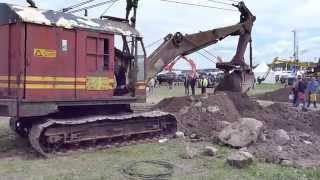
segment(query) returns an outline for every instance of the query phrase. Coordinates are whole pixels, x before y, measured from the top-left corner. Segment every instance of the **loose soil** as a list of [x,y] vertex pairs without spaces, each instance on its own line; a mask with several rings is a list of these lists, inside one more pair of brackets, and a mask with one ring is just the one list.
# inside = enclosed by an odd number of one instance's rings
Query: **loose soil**
[[[285,160],[288,160],[296,166],[303,167],[320,166],[320,111],[303,111],[300,109],[291,107],[286,103],[276,103],[267,107],[263,107],[246,95],[228,92],[229,93],[222,93],[205,97],[198,96],[194,97],[183,97],[166,99],[160,102],[155,108],[172,113],[177,117],[179,130],[188,135],[194,133],[206,137],[212,138],[216,137],[219,132],[230,123],[237,121],[241,117],[247,117],[254,118],[261,121],[265,124],[263,132],[261,136],[266,138],[259,138],[258,142],[250,146],[248,149],[258,157],[264,159],[269,162],[277,163],[281,163]],[[281,146],[277,145],[273,137],[274,132],[279,129],[283,129],[289,133],[290,141],[286,144]],[[275,97],[272,101],[281,102],[281,94],[288,98],[288,88],[269,93],[275,95],[280,94],[279,98]]]
[[265,100],[277,102],[290,102],[289,97],[289,93],[291,92],[292,88],[293,87],[286,87],[288,88],[283,88],[272,92],[268,92],[264,94],[260,95],[257,96],[257,98],[261,100]]
[[[268,92],[264,94],[260,95],[257,95],[256,98],[260,100],[263,100],[277,102],[291,102],[293,101],[289,100],[289,95],[292,90],[292,87],[286,87],[272,92]],[[320,102],[320,98],[318,96],[317,100],[319,104]]]
[[204,97],[199,96],[181,97],[177,97],[165,99],[158,104],[155,108],[164,111],[172,113],[175,115],[178,121],[178,129],[183,132],[187,135],[196,134],[203,137],[211,137],[216,136],[218,132],[219,132],[230,123],[236,121],[241,117],[233,102],[223,94],[219,94],[217,95],[212,95]]

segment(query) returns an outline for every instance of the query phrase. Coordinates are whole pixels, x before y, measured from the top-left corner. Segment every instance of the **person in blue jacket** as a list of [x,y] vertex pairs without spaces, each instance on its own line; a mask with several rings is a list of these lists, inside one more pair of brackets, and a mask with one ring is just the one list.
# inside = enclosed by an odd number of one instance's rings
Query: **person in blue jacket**
[[310,81],[308,82],[307,86],[308,98],[309,96],[308,100],[308,104],[307,107],[310,107],[310,104],[313,103],[315,108],[317,107],[317,94],[319,86],[319,82],[317,81],[315,77],[312,77]]

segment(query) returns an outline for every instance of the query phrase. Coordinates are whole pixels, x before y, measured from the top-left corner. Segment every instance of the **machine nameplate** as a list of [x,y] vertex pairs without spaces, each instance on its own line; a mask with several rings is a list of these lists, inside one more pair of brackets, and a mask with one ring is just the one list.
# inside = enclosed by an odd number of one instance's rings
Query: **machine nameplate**
[[89,76],[91,77],[87,77],[86,84],[86,89],[89,90],[109,90],[113,88],[112,86],[113,84],[113,80],[106,77],[99,77]]
[[55,50],[50,49],[46,49],[34,48],[33,51],[33,56],[37,57],[50,58],[56,58],[57,56],[57,51]]

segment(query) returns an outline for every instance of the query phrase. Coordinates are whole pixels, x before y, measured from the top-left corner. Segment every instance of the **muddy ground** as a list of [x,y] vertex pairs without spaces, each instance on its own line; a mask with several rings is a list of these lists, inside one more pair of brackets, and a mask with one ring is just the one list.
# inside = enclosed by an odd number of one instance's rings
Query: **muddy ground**
[[261,100],[265,100],[277,102],[290,102],[289,97],[289,93],[291,92],[292,88],[293,87],[285,87],[287,88],[282,88],[278,90],[272,92],[268,92],[257,96],[257,98]]
[[[210,139],[214,139],[220,131],[230,123],[237,121],[239,117],[249,117],[254,118],[264,123],[264,129],[262,133],[263,138],[259,138],[258,142],[250,146],[248,149],[258,157],[268,162],[281,163],[288,159],[294,166],[307,167],[320,166],[320,111],[302,111],[301,109],[292,107],[287,103],[283,103],[288,96],[288,88],[279,90],[275,92],[267,94],[265,99],[272,100],[278,102],[266,107],[260,106],[258,102],[247,96],[236,93],[222,93],[214,95],[210,95],[205,97],[198,96],[194,97],[182,97],[165,99],[158,104],[156,108],[175,114],[177,118],[179,130],[189,135],[193,133]],[[280,129],[286,130],[290,137],[290,141],[282,145],[277,144],[274,139],[274,132]]]
[[191,97],[178,97],[165,99],[158,104],[155,108],[164,111],[172,113],[177,117],[179,128],[179,130],[183,132],[187,135],[195,134],[199,135],[203,137],[209,137],[216,136],[225,126],[231,122],[237,121],[240,115],[236,108],[234,104],[230,99],[226,99],[224,93],[219,95],[209,96],[203,97],[199,96]]

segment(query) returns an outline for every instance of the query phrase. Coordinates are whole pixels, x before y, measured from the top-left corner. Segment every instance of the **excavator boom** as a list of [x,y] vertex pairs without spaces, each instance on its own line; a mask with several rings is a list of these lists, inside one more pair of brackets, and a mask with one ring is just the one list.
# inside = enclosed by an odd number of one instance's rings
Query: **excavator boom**
[[[242,70],[243,69],[248,70],[249,67],[245,64],[243,57],[247,47],[247,45],[251,39],[251,32],[253,24],[256,18],[252,14],[242,1],[237,5],[235,5],[239,10],[241,14],[240,19],[240,23],[234,25],[221,28],[213,29],[208,31],[191,34],[183,35],[179,32],[175,33],[174,35],[170,34],[165,37],[163,42],[147,59],[147,81],[153,77],[158,73],[162,71],[165,66],[173,61],[180,56],[185,56],[192,53],[207,47],[220,41],[229,36],[235,36],[240,35],[239,40],[238,47],[236,53],[234,57],[230,63],[224,64],[218,67],[225,70],[226,75],[237,66],[243,66]],[[247,87],[243,90],[241,89],[242,92],[247,91]],[[239,91],[238,89],[235,91]]]

